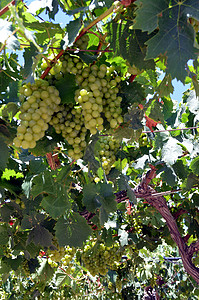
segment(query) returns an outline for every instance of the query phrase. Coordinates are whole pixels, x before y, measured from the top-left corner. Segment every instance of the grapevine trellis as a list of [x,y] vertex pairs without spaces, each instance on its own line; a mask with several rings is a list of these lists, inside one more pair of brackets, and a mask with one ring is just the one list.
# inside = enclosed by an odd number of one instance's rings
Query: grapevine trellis
[[[165,296],[170,299],[172,290],[179,291],[179,297],[184,297],[189,287],[197,298],[199,279],[198,256],[199,251],[198,222],[198,125],[198,104],[197,62],[193,67],[184,66],[188,59],[183,49],[189,49],[191,59],[197,57],[194,43],[198,43],[198,5],[190,0],[189,7],[180,2],[175,5],[162,3],[156,9],[150,1],[121,0],[114,3],[103,2],[93,10],[92,5],[80,7],[79,1],[69,4],[58,3],[65,13],[75,15],[63,31],[60,27],[62,48],[46,29],[48,42],[40,37],[40,43],[27,34],[26,27],[31,28],[31,21],[35,32],[41,28],[33,14],[29,17],[24,9],[28,7],[21,1],[12,1],[0,10],[0,17],[10,13],[14,28],[8,30],[9,37],[1,45],[2,63],[0,73],[17,83],[17,96],[14,104],[8,94],[12,89],[5,84],[7,90],[1,92],[0,144],[5,153],[0,160],[1,234],[0,243],[1,273],[5,275],[4,282],[13,287],[12,295],[18,295],[16,275],[25,283],[22,295],[28,299],[40,297],[65,297],[69,299],[83,299],[86,288],[87,297],[93,296],[117,299],[133,299],[142,294],[143,299],[158,299]],[[170,27],[177,29],[182,60],[178,61],[179,73],[172,64],[173,51],[165,44],[157,43],[168,30],[167,19]],[[183,97],[182,103],[177,109],[169,96],[173,92],[172,81],[175,77],[183,82],[191,80],[196,92],[189,90]],[[23,71],[15,57],[9,60],[6,50],[7,42],[11,37],[23,49],[25,62]],[[157,250],[163,239],[173,253],[169,259],[162,245],[160,256]],[[175,49],[176,33],[173,28],[172,42],[167,35],[168,44]],[[156,73],[158,67],[166,74],[160,84]],[[183,269],[180,264],[171,267],[170,261],[182,259]],[[154,16],[152,22],[148,23],[148,13],[151,9]],[[184,269],[188,275],[179,280],[178,276],[183,276]],[[148,100],[147,95],[152,93],[153,97]],[[48,5],[46,11],[52,12]],[[40,17],[41,24],[46,22]],[[175,14],[178,8],[181,14]],[[16,33],[21,37],[17,40]]]

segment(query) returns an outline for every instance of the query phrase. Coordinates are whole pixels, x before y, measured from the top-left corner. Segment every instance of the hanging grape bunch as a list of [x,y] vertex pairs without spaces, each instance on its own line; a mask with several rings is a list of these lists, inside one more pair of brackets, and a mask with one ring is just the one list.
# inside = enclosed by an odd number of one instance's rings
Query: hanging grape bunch
[[100,136],[99,141],[98,141],[100,149],[99,150],[99,154],[102,162],[102,166],[104,170],[106,175],[109,174],[110,170],[116,159],[116,152],[118,151],[120,144],[120,143],[111,136]]
[[61,101],[59,96],[59,92],[54,86],[50,86],[47,81],[37,80],[34,84],[30,84],[24,85],[19,89],[20,95],[20,99],[23,103],[21,107],[20,120],[20,124],[17,129],[17,137],[13,141],[16,147],[21,147],[25,149],[32,148],[36,147],[36,142],[44,136],[45,132],[48,128],[48,123],[49,123],[54,112],[56,112]]
[[89,39],[88,35],[85,34],[83,35],[78,39],[77,39],[73,45],[74,47],[79,49],[83,50],[87,49],[88,45]]
[[106,246],[102,243],[95,243],[97,244],[92,243],[91,245],[86,245],[83,250],[83,253],[81,257],[85,267],[87,268],[90,273],[94,276],[100,274],[105,276],[108,271],[108,269],[116,269],[118,264],[121,259],[123,252],[124,251],[120,249],[120,247],[119,243],[115,243],[114,245],[110,247]]
[[73,103],[68,105],[64,104],[66,105],[59,105],[59,111],[56,112],[53,116],[50,122],[50,123],[55,129],[56,133],[60,134],[61,133],[68,143],[73,148],[68,150],[68,154],[71,158],[76,159],[82,158],[87,144],[86,145],[85,139],[87,130],[84,125],[84,119],[83,121],[82,111],[80,107],[75,107]]

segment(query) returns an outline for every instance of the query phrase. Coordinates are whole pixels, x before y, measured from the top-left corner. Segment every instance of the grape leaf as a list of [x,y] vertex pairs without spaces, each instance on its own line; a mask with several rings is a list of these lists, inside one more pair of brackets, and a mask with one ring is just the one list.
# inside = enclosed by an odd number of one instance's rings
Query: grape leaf
[[121,106],[124,112],[127,112],[127,107],[132,106],[130,105],[135,105],[143,103],[143,104],[145,103],[145,99],[146,97],[144,89],[141,84],[140,84],[136,82],[128,83],[127,81],[123,81],[121,84],[120,91],[119,89],[119,94],[122,98],[122,101]]
[[101,206],[101,203],[99,198],[100,190],[100,186],[92,183],[88,183],[90,184],[85,185],[83,191],[83,202],[86,207],[88,211],[95,212],[95,210]]
[[129,128],[133,128],[131,129],[136,130],[143,128],[143,125],[141,121],[142,121],[144,115],[144,111],[143,110],[139,110],[136,108],[131,108],[124,116],[124,121],[128,123],[129,123]]
[[82,16],[80,16],[80,17],[76,19],[69,22],[66,27],[67,33],[66,35],[68,40],[68,46],[70,47],[73,43],[74,42],[77,35],[78,35],[80,28],[81,30],[82,22]]
[[188,21],[188,17],[193,17],[199,20],[199,8],[197,2],[194,0],[186,0],[182,2],[171,2],[167,0],[162,1],[160,0],[156,1],[140,0],[136,2],[139,7],[136,13],[136,21],[134,28],[140,29],[149,33],[159,27],[159,32],[145,43],[148,47],[145,59],[153,59],[160,55],[167,55],[166,65],[167,67],[166,72],[171,74],[172,78],[176,78],[184,83],[185,82],[185,78],[188,74],[185,67],[186,64],[189,59],[194,59],[197,57],[198,49],[194,47],[195,35],[194,31],[191,25]]
[[93,184],[92,183],[85,186],[83,190],[83,202],[87,209],[93,212],[95,212],[98,208],[99,210],[101,224],[103,224],[108,218],[108,214],[111,212],[115,211],[116,209],[115,195],[113,193],[111,185],[105,183]]
[[158,17],[166,8],[167,10],[170,1],[168,0],[155,0],[157,1],[151,0],[138,0],[134,3],[139,7],[136,11],[136,15],[134,28],[136,29],[140,29],[144,31],[148,31],[148,33],[152,33],[158,26]]
[[44,247],[48,247],[52,245],[52,242],[53,236],[47,229],[42,226],[38,224],[33,228],[29,234],[27,241],[27,245],[28,244],[32,242],[36,245],[40,245]]
[[191,162],[190,167],[191,171],[192,170],[194,174],[199,175],[199,157],[197,157]]
[[33,197],[34,198],[40,194],[45,192],[45,193],[54,195],[55,191],[55,187],[54,182],[50,173],[49,172],[45,172],[42,174],[37,175],[39,176],[35,176],[32,182],[33,185],[31,193]]
[[69,208],[70,208],[70,203],[67,195],[67,191],[64,192],[60,185],[58,186],[56,190],[56,193],[52,195],[52,194],[49,195],[43,198],[42,203],[41,201],[41,206],[49,213],[51,217],[55,218],[59,217],[64,214],[66,209]]
[[169,73],[167,76],[166,74],[163,80],[162,80],[157,89],[160,98],[165,97],[170,95],[170,93],[173,93],[174,89],[174,88],[171,81],[172,81],[172,79]]
[[108,36],[110,44],[110,46],[113,50],[115,56],[122,56],[125,60],[126,58],[131,65],[135,65],[139,69],[154,69],[155,65],[153,59],[145,60],[146,51],[146,47],[145,43],[151,36],[145,33],[140,30],[131,29],[134,23],[132,21],[120,20],[120,23],[112,22],[107,25]]
[[9,234],[7,228],[8,227],[4,224],[1,224],[0,227],[0,245],[6,245],[9,239]]
[[3,170],[4,170],[8,161],[9,155],[9,150],[3,139],[3,138],[0,137],[0,147],[1,151],[0,158],[0,169]]
[[30,43],[30,47],[26,48],[25,49],[24,54],[23,54],[25,62],[24,66],[21,71],[22,76],[25,78],[32,75],[33,69],[32,71],[33,59],[38,54],[38,50],[33,43]]
[[75,103],[74,99],[75,97],[75,92],[77,88],[77,86],[75,80],[75,75],[67,73],[58,81],[56,81],[55,85],[59,92],[61,99],[62,103]]
[[179,143],[175,138],[169,137],[168,139],[163,146],[162,151],[162,160],[168,164],[172,166],[183,153],[183,149],[182,148],[178,143]]
[[7,48],[13,50],[19,49],[20,48],[20,44],[19,42],[13,33],[12,23],[7,21],[7,20],[0,19],[0,33],[1,31],[0,39],[0,43],[4,44],[5,43]]
[[88,237],[92,232],[92,230],[84,218],[77,213],[73,213],[73,214],[70,218],[64,219],[66,218],[62,217],[57,221],[56,227],[55,225],[56,236],[58,240],[60,246],[63,246],[68,245],[72,247],[77,247],[82,246],[83,242],[85,242]]
[[164,169],[164,171],[161,177],[162,177],[162,180],[172,187],[175,186],[176,182],[176,177],[172,169],[166,166]]
[[36,1],[32,1],[29,5],[28,8],[28,12],[33,14],[34,15],[38,13],[41,9],[45,8],[49,8],[50,11],[54,10],[53,9],[53,0],[34,0]]

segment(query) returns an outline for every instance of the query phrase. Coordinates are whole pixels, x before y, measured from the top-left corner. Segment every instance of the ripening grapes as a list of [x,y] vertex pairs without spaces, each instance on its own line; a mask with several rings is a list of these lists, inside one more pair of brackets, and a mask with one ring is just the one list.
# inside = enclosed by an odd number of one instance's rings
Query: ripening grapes
[[120,143],[111,136],[100,136],[100,138],[98,142],[100,147],[99,154],[102,162],[102,166],[104,170],[106,175],[109,174],[110,171],[112,166],[116,160],[116,158],[115,156],[120,146]]
[[21,106],[20,120],[20,124],[17,129],[17,137],[13,141],[16,147],[21,147],[25,149],[32,148],[36,147],[36,142],[41,139],[45,135],[45,131],[48,129],[48,125],[54,112],[56,112],[61,101],[61,99],[59,96],[59,92],[54,86],[50,86],[47,81],[42,80],[38,80],[33,84],[29,83],[20,87],[19,91],[20,95],[20,99],[23,103]]
[[59,105],[58,109],[59,109],[53,116],[50,122],[50,123],[55,129],[56,133],[61,134],[66,140],[71,147],[71,148],[68,149],[68,155],[72,158],[76,160],[83,157],[84,151],[86,147],[85,137],[86,137],[87,130],[84,125],[84,122],[82,114],[82,109],[79,107],[74,106],[74,104],[71,104],[67,105]]
[[89,39],[88,35],[85,34],[83,35],[76,41],[75,42],[73,45],[74,47],[82,50],[86,50],[88,46]]
[[112,269],[112,270],[116,269],[121,259],[124,250],[121,249],[119,243],[117,242],[112,246],[110,247],[106,246],[102,243],[95,243],[97,244],[86,245],[83,250],[82,256],[81,257],[85,267],[91,274],[93,276],[100,274],[102,275],[106,275],[108,271],[108,269]]

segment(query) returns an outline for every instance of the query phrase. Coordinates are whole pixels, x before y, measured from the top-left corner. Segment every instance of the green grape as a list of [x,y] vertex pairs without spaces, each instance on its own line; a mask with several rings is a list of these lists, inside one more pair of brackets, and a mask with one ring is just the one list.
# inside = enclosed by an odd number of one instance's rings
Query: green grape
[[82,145],[81,140],[85,141],[86,133],[84,125],[84,122],[81,108],[76,107],[72,104],[68,104],[70,105],[60,105],[59,107],[59,111],[54,114],[50,122],[50,123],[55,129],[55,130],[58,134],[62,134],[62,135],[66,140],[73,148],[68,150],[68,155],[72,158],[76,160],[83,157],[84,151],[86,147],[87,143],[83,144]]
[[[13,141],[16,147],[21,147],[25,149],[31,148],[35,147],[38,140],[44,136],[45,132],[48,128],[48,124],[47,124],[50,120],[54,111],[57,106],[61,101],[58,90],[54,86],[49,86],[48,82],[42,80],[38,80],[33,84],[29,83],[20,88],[20,92],[24,94],[24,101],[22,105],[21,104],[20,124],[17,129],[17,135]],[[51,97],[54,95],[54,98]]]
[[78,48],[82,50],[88,49],[87,48],[89,39],[88,35],[85,34],[83,35],[75,42],[73,46]]
[[110,136],[100,136],[99,143],[100,148],[99,153],[100,157],[102,161],[102,166],[105,172],[105,174],[108,174],[110,172],[111,168],[114,163],[116,158],[115,155],[118,150],[120,145],[119,142],[112,137]]
[[123,250],[121,250],[119,243],[115,243],[113,246],[109,247],[105,246],[103,243],[95,242],[97,243],[93,242],[92,243],[91,245],[86,245],[83,250],[81,257],[84,265],[93,276],[100,274],[104,276],[107,274],[109,268],[114,270],[116,265],[119,264],[120,261],[123,254]]

